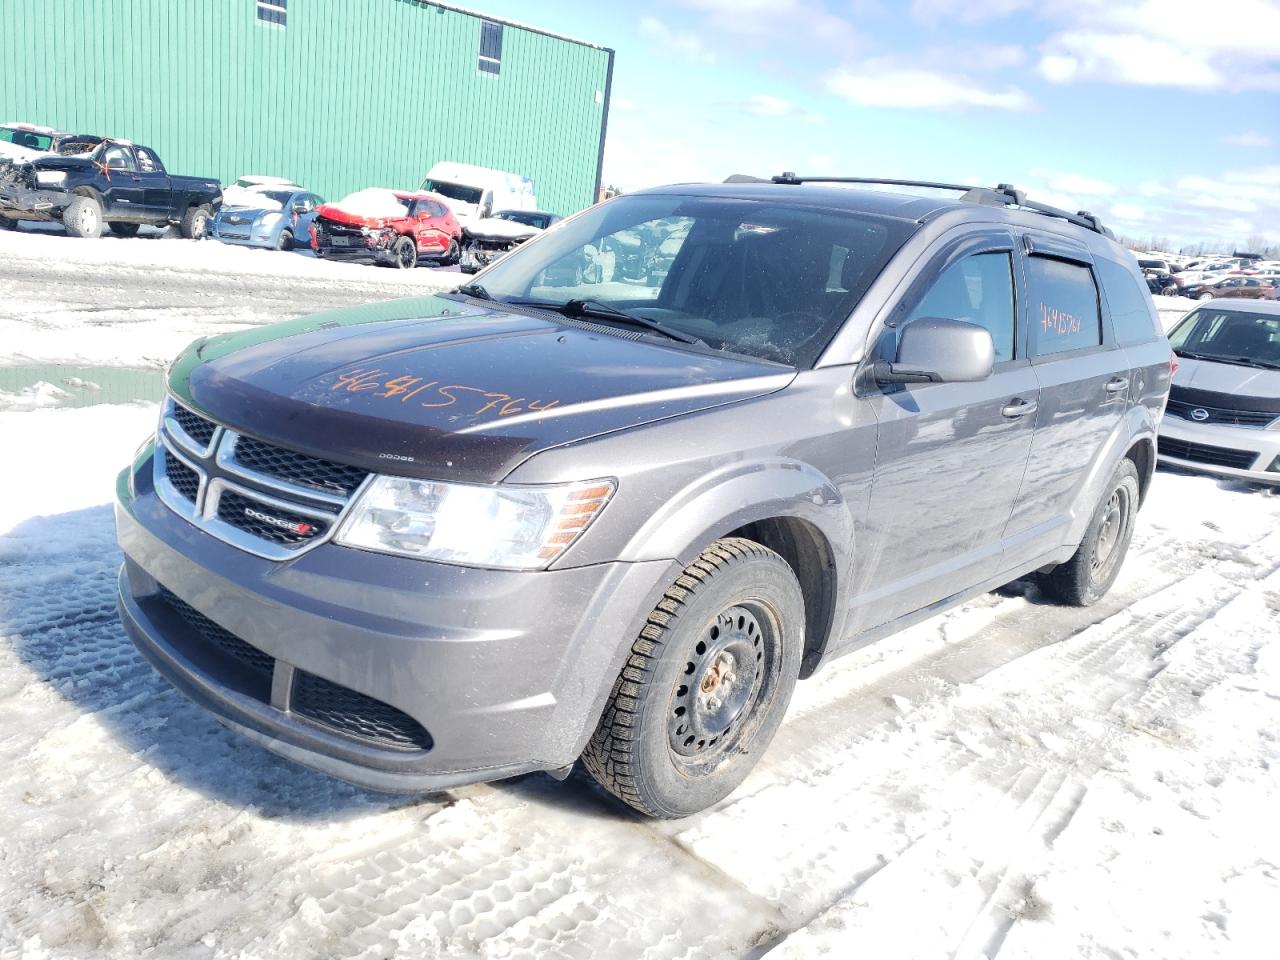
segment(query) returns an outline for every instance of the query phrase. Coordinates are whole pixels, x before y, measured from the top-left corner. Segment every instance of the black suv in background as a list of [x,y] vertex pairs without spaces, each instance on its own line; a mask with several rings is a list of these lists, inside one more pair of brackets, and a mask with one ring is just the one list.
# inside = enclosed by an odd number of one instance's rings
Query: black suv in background
[[120,610],[136,645],[178,688],[256,742],[305,764],[381,790],[423,791],[543,769],[562,777],[580,756],[604,788],[646,815],[679,817],[717,802],[747,775],[780,724],[795,682],[837,657],[1016,578],[1036,574],[1046,595],[1065,604],[1094,603],[1115,581],[1156,462],[1156,431],[1169,389],[1171,353],[1134,260],[1093,217],[1035,204],[1015,189],[928,184],[947,196],[922,197],[784,175],[771,181],[663,187],[594,206],[511,252],[454,293],[347,310],[195,342],[173,362],[159,429],[119,478]]

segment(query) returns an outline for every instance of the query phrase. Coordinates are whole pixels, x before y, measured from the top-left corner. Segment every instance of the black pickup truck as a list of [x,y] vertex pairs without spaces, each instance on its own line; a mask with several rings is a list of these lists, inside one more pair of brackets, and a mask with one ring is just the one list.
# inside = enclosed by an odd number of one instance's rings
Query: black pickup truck
[[21,220],[62,222],[72,237],[99,237],[104,224],[119,236],[134,236],[142,224],[161,226],[177,224],[186,238],[202,237],[209,220],[222,202],[222,189],[217,179],[170,176],[153,149],[124,141],[92,136],[80,136],[61,141],[56,152],[22,163],[0,164],[0,228],[6,228]]

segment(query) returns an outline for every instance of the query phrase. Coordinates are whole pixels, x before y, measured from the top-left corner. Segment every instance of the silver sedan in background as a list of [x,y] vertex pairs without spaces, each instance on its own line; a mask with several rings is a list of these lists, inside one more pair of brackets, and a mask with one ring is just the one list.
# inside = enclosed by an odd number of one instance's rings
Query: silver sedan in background
[[1280,303],[1216,299],[1204,303],[1179,322],[1168,336],[1179,362],[1159,436],[1159,460],[1173,466],[1280,487]]

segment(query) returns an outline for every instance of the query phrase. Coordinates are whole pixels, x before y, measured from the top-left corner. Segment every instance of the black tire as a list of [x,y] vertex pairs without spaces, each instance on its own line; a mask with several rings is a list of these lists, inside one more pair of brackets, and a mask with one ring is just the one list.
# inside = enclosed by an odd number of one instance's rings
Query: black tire
[[106,226],[112,234],[122,237],[134,237],[138,234],[140,225],[136,223],[113,221],[115,222],[107,222]]
[[295,241],[292,232],[287,229],[283,229],[275,245],[276,251],[292,251],[295,245]]
[[458,241],[451,239],[449,247],[446,253],[440,260],[442,265],[451,266],[458,264],[461,258],[461,248]]
[[1210,300],[1214,298],[1214,294],[1210,292],[1203,292],[1196,297],[1197,300],[1202,301],[1206,301]]
[[0,216],[0,230],[13,230],[17,228],[17,221],[4,216]]
[[400,269],[411,269],[417,266],[418,253],[415,241],[409,237],[400,237],[396,242],[393,249],[394,265]]
[[62,217],[67,233],[71,236],[89,239],[100,237],[103,226],[101,206],[97,198],[86,196],[75,196],[64,210]]
[[1092,517],[1079,547],[1070,560],[1041,577],[1041,585],[1048,595],[1061,604],[1082,607],[1092,605],[1104,596],[1113,584],[1123,563],[1131,539],[1138,505],[1140,488],[1138,472],[1133,462],[1126,458],[1116,468]]
[[[598,725],[582,756],[589,772],[607,791],[638,811],[651,817],[680,818],[702,810],[731,793],[746,777],[775,734],[790,699],[799,670],[804,642],[804,600],[793,570],[778,554],[753,541],[728,537],[711,544],[671,585],[632,645],[628,660],[615,682]],[[739,676],[744,663],[755,669],[744,684]]]
[[183,215],[180,226],[182,237],[189,239],[201,239],[206,235],[208,223],[211,217],[211,210],[208,205],[202,204],[189,207]]
[[1171,285],[1164,288],[1161,292],[1163,296],[1172,297],[1180,295],[1180,288],[1175,285]]

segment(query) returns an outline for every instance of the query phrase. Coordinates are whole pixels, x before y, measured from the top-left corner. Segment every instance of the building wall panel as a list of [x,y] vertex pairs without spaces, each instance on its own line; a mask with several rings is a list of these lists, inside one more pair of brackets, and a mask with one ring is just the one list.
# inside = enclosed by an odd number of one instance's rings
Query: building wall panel
[[290,177],[331,198],[367,186],[415,188],[434,161],[453,160],[507,170],[535,178],[540,206],[564,214],[595,201],[599,144],[608,104],[596,101],[606,90],[611,51],[504,24],[501,71],[497,77],[477,70],[482,16],[417,0],[289,0],[286,28],[256,21],[256,0],[3,0],[0,4],[0,120],[21,120],[128,139],[153,146],[175,173],[215,176],[227,183],[246,173]]

